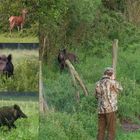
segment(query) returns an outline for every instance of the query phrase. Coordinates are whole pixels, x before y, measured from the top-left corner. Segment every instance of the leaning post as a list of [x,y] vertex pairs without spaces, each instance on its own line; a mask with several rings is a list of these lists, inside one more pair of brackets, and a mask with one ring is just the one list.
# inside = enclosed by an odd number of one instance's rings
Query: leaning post
[[[71,62],[67,59],[65,60],[65,62],[69,69],[71,74],[75,85],[76,84],[76,80],[77,80],[78,83],[78,82],[82,90],[83,90],[85,96],[88,96],[88,91],[82,80],[80,77],[77,71],[75,69]],[[75,80],[75,79],[77,79]],[[78,86],[76,85],[76,86]]]

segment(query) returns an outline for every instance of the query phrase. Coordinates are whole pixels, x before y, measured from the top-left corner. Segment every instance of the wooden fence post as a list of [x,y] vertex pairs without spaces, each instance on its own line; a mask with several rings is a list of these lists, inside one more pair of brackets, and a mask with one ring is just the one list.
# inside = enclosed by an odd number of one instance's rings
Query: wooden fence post
[[48,110],[48,106],[46,101],[44,97],[43,88],[42,74],[42,63],[43,62],[39,61],[39,68],[40,66],[39,75],[39,107],[40,113],[44,113],[43,114]]
[[114,71],[114,75],[116,78],[116,70],[117,62],[118,48],[118,39],[114,39],[112,46],[112,66]]

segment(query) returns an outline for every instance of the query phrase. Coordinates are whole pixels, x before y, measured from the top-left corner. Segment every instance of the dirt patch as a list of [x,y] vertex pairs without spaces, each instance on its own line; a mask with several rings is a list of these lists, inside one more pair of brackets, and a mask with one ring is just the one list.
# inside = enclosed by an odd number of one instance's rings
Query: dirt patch
[[121,122],[123,130],[129,132],[133,132],[139,130],[140,130],[140,125],[138,124],[133,123],[131,120],[125,120],[121,121]]

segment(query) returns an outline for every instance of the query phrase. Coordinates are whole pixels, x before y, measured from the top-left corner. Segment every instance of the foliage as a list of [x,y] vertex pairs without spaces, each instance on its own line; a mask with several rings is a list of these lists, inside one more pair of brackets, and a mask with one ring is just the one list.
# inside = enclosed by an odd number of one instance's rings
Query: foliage
[[[8,32],[9,32],[9,20],[8,22],[9,17],[14,15],[17,16],[21,15],[21,10],[24,8],[28,9],[28,13],[26,23],[26,29],[30,30],[29,32],[27,31],[30,35],[37,35],[38,33],[38,26],[34,26],[37,24],[38,24],[38,18],[39,14],[38,10],[39,6],[39,1],[37,0],[33,0],[29,1],[25,0],[1,0],[0,3],[0,23],[1,21],[0,27],[1,29],[1,33]],[[32,31],[29,29],[33,28]]]
[[[40,123],[40,130],[39,132],[40,136],[40,140],[44,140],[46,138],[49,140],[86,140],[96,140],[97,132],[97,116],[93,114],[92,115],[88,115],[84,113],[78,113],[70,114],[59,112],[49,111],[45,116],[41,116]],[[116,140],[125,140],[123,139],[129,140],[134,139],[132,140],[137,140],[140,138],[140,134],[139,131],[131,133],[126,133],[123,131],[122,130],[120,126],[118,124],[117,129],[117,133]]]
[[108,9],[113,10],[120,10],[124,12],[125,6],[125,1],[119,0],[102,0],[102,3],[104,6],[105,7]]
[[[77,55],[79,58],[79,63],[74,65],[74,66],[80,75],[87,87],[89,91],[89,96],[84,97],[83,93],[80,89],[80,100],[81,101],[77,102],[75,89],[73,86],[71,77],[67,69],[61,73],[60,72],[58,63],[53,63],[53,67],[49,67],[48,65],[44,65],[43,72],[44,85],[44,89],[45,97],[50,108],[50,112],[47,116],[47,119],[44,115],[41,119],[40,126],[40,135],[42,139],[47,135],[49,140],[55,139],[54,135],[61,139],[71,139],[72,135],[74,140],[77,135],[77,140],[80,140],[86,134],[89,136],[86,136],[88,140],[92,140],[96,139],[97,131],[97,102],[94,96],[94,90],[96,81],[98,81],[102,75],[104,68],[111,65],[111,47],[105,46],[107,49],[105,56],[101,57],[97,55],[93,55],[95,50],[91,49],[89,52],[87,48],[86,54],[82,48],[78,50]],[[135,122],[140,123],[138,118],[140,113],[140,107],[139,109],[140,104],[139,100],[140,96],[139,94],[140,90],[139,81],[140,81],[139,74],[139,63],[140,65],[139,58],[139,48],[135,45],[128,45],[128,48],[124,51],[123,47],[119,47],[119,52],[117,70],[117,78],[121,83],[123,87],[123,92],[119,94],[118,104],[119,108],[117,125],[118,125],[116,140],[122,140],[125,138],[129,140],[132,138],[135,140],[140,137],[138,132],[132,133],[124,133],[121,127],[120,122],[121,119],[129,119]],[[74,122],[73,131],[71,129],[71,121]],[[76,125],[80,126],[77,129]],[[83,135],[79,137],[82,132]],[[76,133],[78,130],[79,134]]]
[[38,115],[39,117],[38,111],[38,107],[37,102],[27,101],[18,101],[10,100],[4,101],[5,100],[1,101],[0,102],[0,106],[9,106],[14,104],[18,104],[21,108],[22,111],[23,109],[23,112],[29,117],[26,119],[18,119],[15,123],[15,125],[18,127],[15,129],[10,130],[12,131],[8,131],[6,126],[1,127],[0,130],[1,140],[17,140],[15,139],[22,140],[30,140],[35,139],[33,140],[38,140],[38,126],[39,120]]
[[[93,21],[95,14],[94,14],[97,8],[100,3],[100,1],[96,0],[97,1],[86,0],[82,1],[66,0],[61,1],[59,0],[55,0],[51,2],[49,1],[45,1],[45,0],[40,2],[41,9],[40,10],[40,34],[41,46],[43,46],[43,38],[47,37],[46,51],[44,52],[46,52],[45,56],[47,56],[47,60],[51,60],[56,54],[58,50],[58,48],[62,48],[67,46],[67,44],[72,44],[71,40],[75,40],[76,42],[84,37],[85,39],[85,34],[84,32],[86,31],[87,27],[89,27]],[[87,9],[88,6],[88,11]]]
[[51,60],[55,58],[58,53],[58,49],[63,48],[76,48],[73,50],[78,50],[80,46],[88,51],[92,48],[94,48],[96,54],[100,52],[99,56],[103,57],[105,51],[107,51],[105,47],[107,44],[110,45],[109,42],[116,38],[119,39],[120,45],[126,49],[128,44],[133,44],[134,42],[138,43],[140,34],[139,27],[137,27],[131,23],[127,21],[123,13],[110,10],[107,9],[102,6],[100,1],[93,1],[90,0],[86,1],[81,1],[83,2],[75,1],[61,1],[58,5],[58,1],[50,3],[45,1],[48,6],[46,10],[43,0],[41,4],[43,6],[40,11],[41,15],[40,37],[41,49],[43,48],[43,38],[47,37],[46,38],[45,52],[44,56],[47,60],[50,66],[52,64]]
[[120,11],[125,17],[127,20],[128,21],[136,25],[137,26],[139,26],[140,22],[140,5],[139,1],[133,0],[102,0],[102,3],[104,7],[110,10]]
[[[117,38],[119,41],[119,51],[117,69],[117,78],[124,88],[122,93],[120,93],[118,106],[119,108],[117,124],[118,126],[116,140],[132,139],[137,140],[140,136],[138,132],[132,133],[124,133],[120,123],[120,119],[129,119],[138,123],[140,123],[138,118],[140,114],[139,104],[140,78],[139,74],[140,60],[139,52],[140,34],[140,28],[129,22],[124,13],[125,8],[122,1],[118,0],[108,1],[111,2],[115,2],[115,8],[113,9],[107,7],[99,1],[83,0],[85,1],[61,1],[58,5],[58,0],[54,0],[52,3],[49,1],[42,1],[42,5],[46,2],[48,6],[45,11],[45,4],[42,9],[42,22],[40,31],[41,37],[41,45],[43,48],[43,40],[46,36],[46,44],[44,47],[45,51],[43,67],[44,92],[48,105],[49,103],[50,110],[46,116],[41,116],[40,133],[42,140],[47,135],[49,140],[57,138],[60,139],[74,139],[79,140],[86,137],[87,140],[92,140],[96,139],[97,129],[97,102],[94,96],[95,83],[101,78],[104,68],[112,65],[112,41]],[[84,97],[83,93],[78,86],[80,96],[80,101],[76,101],[76,92],[71,79],[69,72],[67,68],[61,73],[57,61],[58,49],[66,47],[68,51],[73,52],[78,56],[79,62],[73,64],[83,80],[88,89],[89,93],[89,97]]]
[[4,76],[0,76],[2,77],[0,81],[0,91],[22,91],[20,92],[29,91],[33,91],[38,92],[38,71],[39,73],[38,66],[38,57],[37,50],[15,50],[5,49],[1,51],[1,53],[6,55],[11,53],[13,57],[14,72],[14,76],[10,78],[6,79],[6,77]]
[[[55,139],[62,140],[76,140],[74,139],[81,140],[79,139],[83,140],[87,139],[89,140],[93,140],[90,134],[93,135],[93,133],[91,133],[95,130],[96,126],[94,125],[95,123],[94,119],[95,120],[94,116],[89,116],[89,117],[84,114],[75,114],[71,115],[66,113],[58,113],[50,112],[48,115],[48,119],[44,119],[44,117],[42,117],[41,122],[41,124],[49,124],[47,125],[41,125],[40,128],[40,134],[41,138],[39,139],[43,140],[45,131],[49,132],[45,134],[48,134],[46,135],[47,139],[51,140]],[[89,131],[88,127],[89,125],[91,126]],[[86,131],[84,130],[87,129]]]
[[131,0],[126,0],[125,5],[125,15],[129,22],[133,23],[134,24],[139,27],[140,27],[140,15],[139,17],[140,13],[140,2],[139,1]]
[[20,34],[14,33],[12,33],[12,38],[9,34],[8,36],[8,33],[3,33],[5,34],[0,34],[0,43],[8,43],[6,42],[11,43],[16,43],[14,42],[19,43],[38,43],[39,41],[38,42],[38,37],[31,36],[27,36],[26,34],[26,36],[22,35],[19,33]]
[[[85,54],[82,50],[77,53],[78,56],[80,56],[79,63],[74,65],[76,69],[84,81],[84,82],[87,86],[90,93],[89,97],[84,97],[82,91],[80,91],[81,101],[80,99],[80,104],[76,104],[76,99],[75,90],[72,83],[72,80],[69,73],[67,68],[64,72],[60,73],[58,64],[54,63],[54,67],[51,72],[50,70],[50,66],[48,69],[48,66],[44,66],[43,73],[44,80],[45,86],[48,88],[45,88],[45,95],[49,104],[54,106],[56,110],[70,112],[76,112],[80,111],[84,112],[85,111],[87,113],[96,112],[96,100],[93,95],[94,93],[94,88],[95,84],[94,84],[101,76],[105,67],[111,65],[111,46],[110,48],[110,52],[107,52],[105,56],[104,55],[103,59],[97,56],[99,55],[92,56],[94,50],[90,52]],[[131,51],[124,51],[120,47],[119,54],[117,72],[117,76],[119,80],[122,84],[124,89],[122,95],[120,95],[120,105],[124,110],[125,106],[123,104],[123,100],[127,98],[129,99],[129,105],[130,103],[132,109],[131,114],[127,113],[127,117],[128,116],[132,118],[135,117],[135,114],[138,114],[140,110],[138,109],[139,107],[139,103],[135,101],[135,102],[131,99],[133,98],[135,100],[140,97],[139,96],[139,80],[140,82],[139,75],[139,53],[138,49],[132,53]],[[124,111],[120,111],[120,116],[125,117]],[[129,106],[127,111],[129,112]]]

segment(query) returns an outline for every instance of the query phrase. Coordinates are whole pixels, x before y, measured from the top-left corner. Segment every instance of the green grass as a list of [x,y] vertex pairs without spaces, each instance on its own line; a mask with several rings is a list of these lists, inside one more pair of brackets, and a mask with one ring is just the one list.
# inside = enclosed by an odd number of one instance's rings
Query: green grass
[[28,36],[26,35],[23,36],[16,33],[12,33],[11,37],[10,34],[6,33],[7,34],[0,34],[0,43],[38,43],[39,41],[37,36],[30,36],[32,35]]
[[16,104],[18,104],[21,108],[21,110],[29,117],[26,119],[18,119],[15,123],[15,125],[18,127],[15,129],[13,129],[10,131],[9,132],[6,126],[1,127],[0,130],[0,140],[34,140],[38,140],[38,133],[39,121],[38,104],[37,102],[29,101],[19,101],[5,100],[1,100],[0,103],[0,107],[5,106],[10,106]]
[[[39,70],[38,63],[38,50],[23,50],[17,49],[13,50],[7,49],[2,49],[1,52],[1,54],[6,54],[4,55],[12,54],[13,60],[12,60],[14,67],[14,77],[6,79],[4,75],[0,80],[0,91],[15,91],[19,92],[19,91],[23,92],[30,91],[38,91],[38,74]],[[5,83],[4,81],[5,79]]]
[[140,138],[140,131],[128,133],[127,131],[126,133],[122,131],[123,132],[118,133],[117,138],[117,140],[139,140]]
[[[94,92],[95,84],[101,77],[104,71],[105,67],[111,66],[112,60],[111,51],[111,47],[105,46],[105,49],[102,54],[95,54],[94,48],[89,50],[84,50],[80,48],[75,52],[79,59],[79,63],[75,64],[74,65],[80,76],[83,80],[88,89],[89,93],[89,97],[84,97],[83,93],[79,86],[80,96],[80,101],[81,102],[77,103],[76,98],[76,93],[72,83],[72,80],[70,75],[68,69],[64,70],[61,74],[58,64],[56,63],[57,57],[56,55],[56,60],[52,60],[50,65],[43,64],[43,70],[44,90],[45,96],[48,104],[50,108],[50,113],[47,113],[47,117],[42,117],[40,123],[40,135],[42,140],[47,136],[49,140],[85,140],[85,136],[87,140],[96,140],[97,130],[97,102],[94,96],[93,97]],[[140,120],[137,118],[140,114],[140,104],[139,100],[140,96],[140,75],[139,71],[140,63],[140,57],[139,53],[140,49],[136,47],[138,45],[134,44],[129,46],[128,45],[128,49],[124,50],[120,47],[119,51],[117,69],[117,80],[120,81],[124,89],[122,93],[120,93],[118,106],[119,106],[117,126],[117,131],[116,140],[139,140],[140,136],[140,131],[132,132],[123,132],[119,119],[131,119],[135,123],[140,124]]]
[[[95,114],[88,115],[85,113],[77,113],[71,114],[54,111],[51,111],[46,113],[46,115],[41,117],[41,121],[39,122],[43,125],[40,125],[40,130],[39,132],[40,136],[40,140],[44,140],[46,138],[49,140],[96,140],[97,132],[97,116],[96,112]],[[116,135],[116,140],[139,140],[140,136],[140,131],[132,132],[125,132],[122,128],[118,120],[117,124]]]

